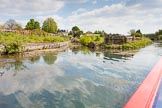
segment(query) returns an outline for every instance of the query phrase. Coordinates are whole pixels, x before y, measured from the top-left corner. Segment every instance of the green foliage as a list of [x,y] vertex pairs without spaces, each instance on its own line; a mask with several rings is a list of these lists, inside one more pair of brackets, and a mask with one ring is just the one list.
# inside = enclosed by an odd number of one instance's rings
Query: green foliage
[[135,31],[133,28],[132,31],[131,29],[129,33],[132,35],[130,36],[141,37],[143,36],[140,30]]
[[134,36],[137,37],[141,37],[144,36],[140,33],[135,33]]
[[34,28],[36,29],[40,29],[40,23],[37,21],[35,21]]
[[83,34],[83,31],[80,30],[79,27],[75,26],[73,28],[72,26],[72,31],[73,37],[80,37],[81,34]]
[[145,37],[147,37],[151,39],[160,40],[162,40],[162,36],[161,38],[162,34],[162,30],[160,30],[154,33],[149,34],[145,34]]
[[128,32],[132,37],[134,33],[136,33],[135,29],[132,29]]
[[152,43],[153,42],[149,39],[147,38],[143,38],[140,40],[136,40],[132,42],[123,44],[122,47],[124,49],[136,49],[141,48]]
[[35,19],[29,19],[31,20],[27,23],[26,28],[28,30],[40,29],[40,23],[39,22],[34,20]]
[[162,40],[162,35],[159,35],[158,38],[160,40]]
[[71,31],[67,34],[69,35],[73,35],[73,32]]
[[47,36],[47,33],[44,31],[40,29],[35,29],[33,30],[32,31],[33,36],[34,35],[43,36]]
[[36,35],[28,36],[23,36],[19,34],[11,33],[1,32],[0,35],[0,44],[3,44],[4,45],[4,49],[3,53],[8,54],[14,53],[18,53],[23,51],[23,45],[21,44],[28,43],[34,43],[49,42],[61,42],[68,41],[68,38],[57,36],[34,36]]
[[75,26],[73,27],[72,28],[72,32],[75,32],[80,31],[79,27]]
[[57,26],[57,25],[53,18],[47,18],[43,23],[42,30],[43,30],[49,33],[56,33],[58,29]]
[[0,43],[4,45],[4,48],[3,53],[8,54],[17,53],[21,52],[23,48],[22,45],[22,40],[20,40],[18,36],[13,37],[12,35],[4,36],[0,35]]
[[158,40],[162,40],[162,30],[160,30],[154,34],[156,35],[156,36]]
[[23,47],[21,46],[22,44],[18,41],[14,41],[16,42],[8,43],[3,44],[4,46],[4,48],[3,53],[6,54],[20,53],[21,52]]
[[99,34],[102,38],[103,37],[105,36],[105,32],[103,31],[97,30],[93,33],[95,34]]
[[94,42],[96,44],[100,44],[104,42],[104,38],[99,36],[82,36],[80,39],[81,44],[85,45],[86,47],[89,43]]
[[156,36],[161,35],[162,35],[162,30],[160,30],[156,32],[155,35],[158,35]]
[[81,44],[86,45],[86,46],[91,42],[93,41],[91,37],[89,36],[82,36],[80,39]]

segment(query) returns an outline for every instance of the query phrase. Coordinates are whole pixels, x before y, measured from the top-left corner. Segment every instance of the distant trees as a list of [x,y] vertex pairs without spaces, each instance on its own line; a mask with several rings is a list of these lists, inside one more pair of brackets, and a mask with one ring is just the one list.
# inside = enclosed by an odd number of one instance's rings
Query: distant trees
[[106,33],[105,33],[103,29],[103,31],[97,30],[93,33],[96,34],[100,34],[101,37],[104,37]]
[[34,20],[35,19],[30,19],[29,23],[28,21],[26,26],[25,29],[29,30],[40,29],[40,23],[39,22]]
[[72,26],[72,32],[74,33],[81,30],[79,28],[78,26],[74,26],[73,28]]
[[83,34],[83,31],[79,29],[79,27],[78,26],[74,26],[73,28],[72,26],[72,32],[71,32],[73,35],[73,37],[80,37],[81,34]]
[[135,29],[131,29],[128,33],[132,36],[136,33]]
[[53,18],[47,18],[43,23],[42,30],[43,30],[49,33],[56,33],[58,29],[57,24],[54,20]]
[[133,29],[129,31],[129,34],[132,36],[138,37],[142,37],[143,35],[140,30],[140,29],[136,31]]
[[156,36],[158,40],[162,40],[162,30],[158,30],[160,31],[155,32],[155,36]]
[[68,32],[68,30],[62,29],[58,29],[57,32]]
[[154,33],[157,35],[158,37],[158,35],[162,35],[162,30],[160,30]]
[[18,29],[22,28],[20,24],[18,24],[15,20],[11,19],[10,19],[6,21],[4,25],[4,28],[12,30]]

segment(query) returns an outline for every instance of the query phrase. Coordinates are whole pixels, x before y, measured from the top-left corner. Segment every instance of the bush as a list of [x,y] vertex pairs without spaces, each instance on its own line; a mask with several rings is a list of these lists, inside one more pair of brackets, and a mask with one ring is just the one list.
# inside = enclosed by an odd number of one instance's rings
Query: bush
[[86,46],[90,45],[88,44],[92,42],[98,45],[104,42],[104,38],[99,36],[82,36],[80,39],[80,43]]
[[4,48],[3,53],[6,54],[10,54],[23,52],[22,51],[23,48],[21,43],[17,42],[13,42],[13,43],[4,44]]

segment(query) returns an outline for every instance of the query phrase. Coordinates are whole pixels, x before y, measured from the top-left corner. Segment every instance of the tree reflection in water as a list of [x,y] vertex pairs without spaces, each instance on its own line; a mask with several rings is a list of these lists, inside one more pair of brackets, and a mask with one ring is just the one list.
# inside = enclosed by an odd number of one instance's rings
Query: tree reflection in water
[[49,65],[55,64],[53,63],[56,61],[57,57],[58,56],[52,53],[47,53],[47,54],[43,56],[43,58],[44,62],[48,64]]
[[17,76],[15,75],[20,71],[25,70],[23,69],[27,69],[27,66],[23,64],[23,62],[21,60],[17,59],[15,61],[4,63],[5,64],[1,65],[1,69],[2,67],[4,71],[1,71],[0,74],[2,77],[3,75],[6,71],[13,70],[14,72],[13,76]]
[[28,59],[33,63],[36,62],[40,60],[40,56],[34,56]]
[[119,61],[122,59],[124,60],[128,60],[128,59],[133,57],[135,55],[131,54],[115,54],[111,53],[113,54],[105,52],[104,55],[104,59],[106,60]]
[[78,47],[74,48],[76,47],[72,48],[71,49],[74,54],[78,54],[76,53],[81,52],[84,54],[89,55],[94,52],[94,49],[89,49],[91,48],[80,46],[82,47]]

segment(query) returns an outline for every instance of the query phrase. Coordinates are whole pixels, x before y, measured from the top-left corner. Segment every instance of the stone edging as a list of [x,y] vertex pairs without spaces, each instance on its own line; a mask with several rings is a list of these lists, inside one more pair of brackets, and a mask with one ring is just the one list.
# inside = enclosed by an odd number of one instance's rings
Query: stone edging
[[[23,52],[25,52],[37,50],[52,49],[61,48],[67,46],[69,46],[70,41],[66,41],[66,42],[50,43],[29,43],[21,45],[23,46]],[[0,51],[2,51],[4,47],[3,45],[0,45]]]

